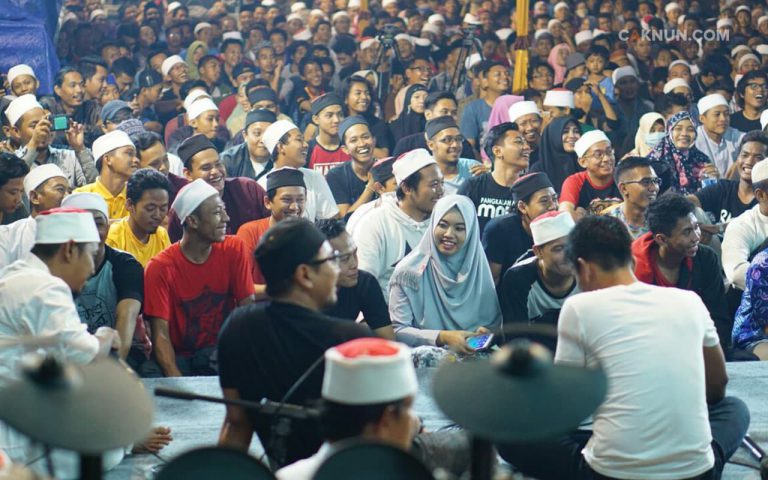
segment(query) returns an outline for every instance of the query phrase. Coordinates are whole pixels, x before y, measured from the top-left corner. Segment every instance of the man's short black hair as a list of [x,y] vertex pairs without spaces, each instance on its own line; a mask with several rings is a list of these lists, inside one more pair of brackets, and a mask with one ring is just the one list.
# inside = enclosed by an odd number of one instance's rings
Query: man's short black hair
[[747,73],[741,78],[736,86],[736,92],[738,95],[736,99],[739,106],[743,108],[745,100],[744,98],[747,85],[754,79],[760,78],[766,81],[766,84],[768,84],[768,75],[766,75],[765,71],[759,70],[754,70]]
[[757,130],[748,132],[743,136],[741,141],[739,145],[739,154],[747,143],[754,142],[760,143],[767,147],[768,147],[768,136],[762,131]]
[[629,265],[632,260],[632,254],[631,250],[632,238],[623,222],[617,218],[610,216],[598,216],[590,215],[579,221],[569,235],[566,250],[567,255],[575,267],[579,268],[578,259],[595,263],[603,270],[609,272]]
[[[307,55],[315,57],[320,57],[324,56],[326,57],[330,57],[330,50],[327,46],[320,44],[312,44]],[[317,55],[317,52],[322,52],[322,55]]]
[[311,64],[315,64],[318,68],[322,70],[322,64],[319,58],[310,56],[306,56],[306,57],[302,59],[299,65],[299,72],[301,76],[304,76],[306,67]]
[[111,73],[117,77],[122,74],[126,74],[130,77],[135,77],[137,72],[137,67],[135,63],[130,58],[122,57],[115,60],[112,65]]
[[145,131],[138,134],[133,135],[130,137],[136,148],[137,154],[138,156],[142,152],[149,149],[158,143],[162,143],[162,137],[158,134],[154,132],[149,131]]
[[62,87],[64,80],[65,76],[73,72],[82,75],[79,71],[73,67],[69,66],[68,67],[64,67],[59,70],[55,76],[54,80],[54,84],[59,87]]
[[97,72],[99,67],[101,67],[108,71],[108,68],[106,64],[100,57],[92,56],[86,56],[81,59],[78,64],[77,68],[83,77],[84,80],[88,80],[94,76]]
[[268,32],[268,37],[270,37],[273,35],[280,35],[283,39],[283,40],[287,41],[288,37],[287,33],[285,30],[278,28],[274,28]]
[[319,421],[321,433],[324,440],[333,442],[356,437],[362,435],[367,425],[378,422],[389,408],[394,408],[398,415],[403,415],[404,399],[392,402],[364,405],[347,405],[323,399],[320,405],[320,414]]
[[672,92],[658,96],[655,101],[654,110],[666,118],[671,113],[672,109],[676,106],[687,109],[689,105],[689,100],[684,94]]
[[537,69],[542,67],[545,68],[554,76],[554,68],[546,62],[537,61],[533,61],[530,65],[528,72],[528,81],[531,82],[533,78],[533,76]]
[[585,56],[587,59],[591,56],[599,56],[603,58],[606,63],[608,62],[610,55],[608,49],[601,45],[591,45],[587,52]]
[[618,185],[626,173],[637,168],[643,168],[645,167],[652,168],[650,161],[645,157],[629,157],[623,160],[616,165],[616,169],[614,174],[615,182]]
[[479,63],[478,74],[481,76],[486,77],[492,68],[499,66],[503,67],[503,64],[497,61],[489,60],[484,60]]
[[646,221],[650,232],[654,235],[659,234],[670,235],[675,228],[679,220],[686,217],[690,214],[695,212],[696,207],[695,204],[682,195],[670,191],[659,197],[649,205],[646,215]]
[[328,240],[333,240],[346,232],[346,223],[343,219],[333,218],[327,219],[319,219],[315,221],[315,224],[320,231],[325,235]]
[[519,128],[516,123],[510,122],[504,122],[490,129],[485,138],[483,148],[487,156],[492,160],[494,160],[493,147],[499,144],[504,138],[507,132],[512,131],[519,131]]
[[406,194],[405,189],[402,187],[407,186],[409,190],[417,191],[418,185],[421,179],[421,171],[417,171],[412,174],[406,178],[397,186],[396,193],[396,198],[401,201],[405,198]]
[[138,40],[139,34],[139,26],[135,23],[121,23],[118,27],[116,33],[116,37],[120,38],[124,36],[130,37]]
[[241,47],[242,50],[243,48],[243,43],[239,40],[234,38],[230,38],[226,40],[224,40],[221,44],[220,49],[219,49],[222,54],[226,52],[227,48],[232,45],[237,45]]
[[198,69],[202,68],[206,63],[210,61],[214,61],[218,63],[221,63],[221,61],[217,56],[209,54],[204,54],[199,60],[197,66]]
[[444,100],[450,100],[458,105],[455,95],[449,91],[441,91],[439,92],[434,92],[428,95],[425,102],[425,109],[430,110],[436,106],[439,101]]
[[655,67],[651,72],[650,80],[652,85],[656,85],[657,83],[662,82],[666,83],[668,76],[669,71],[668,67]]
[[206,92],[210,93],[208,89],[208,85],[202,80],[188,80],[181,85],[180,90],[180,95],[182,99],[185,99],[189,94],[192,89],[197,88],[203,88]]
[[142,168],[135,171],[128,180],[126,190],[126,197],[135,205],[139,202],[144,192],[148,190],[159,189],[164,190],[170,194],[171,186],[169,180],[160,172],[151,168]]
[[24,160],[12,153],[8,152],[0,152],[0,188],[6,184],[11,180],[24,177],[29,173],[29,167]]

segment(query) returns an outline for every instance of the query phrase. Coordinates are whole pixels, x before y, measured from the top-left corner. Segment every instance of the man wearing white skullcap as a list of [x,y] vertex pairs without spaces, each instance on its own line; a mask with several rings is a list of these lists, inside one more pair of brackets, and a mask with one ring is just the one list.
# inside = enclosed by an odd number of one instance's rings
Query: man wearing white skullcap
[[14,99],[5,111],[5,115],[10,125],[9,135],[20,147],[14,154],[23,159],[31,169],[37,165],[54,164],[60,167],[64,172],[71,187],[82,186],[95,179],[98,174],[91,151],[84,144],[84,130],[81,125],[73,123],[67,134],[69,144],[72,149],[58,148],[50,146],[53,139],[51,117],[30,93]]
[[9,69],[7,75],[8,83],[11,89],[12,94],[18,97],[27,94],[32,94],[34,95],[39,87],[39,82],[33,70],[29,65],[23,64],[19,64]]
[[126,184],[132,173],[139,168],[140,162],[136,155],[135,146],[126,133],[120,130],[115,130],[96,139],[93,145],[93,151],[100,174],[93,183],[77,188],[74,192],[89,192],[101,195],[105,200],[108,206],[108,216],[110,220],[116,220],[127,216],[128,212],[126,208]]
[[[310,480],[321,465],[330,454],[335,443],[356,438],[380,441],[408,451],[417,432],[418,420],[412,410],[418,386],[409,348],[403,344],[380,339],[366,338],[349,341],[326,351],[322,394],[323,402],[322,413],[319,421],[325,442],[315,455],[282,468],[275,473],[279,480]],[[375,409],[375,414],[368,417],[358,413]]]
[[219,331],[228,314],[236,307],[252,303],[254,291],[251,275],[251,252],[247,252],[243,243],[238,237],[226,235],[228,218],[226,207],[217,190],[202,179],[197,179],[180,190],[171,208],[182,223],[184,231],[181,240],[154,257],[147,266],[145,274],[145,291],[153,293],[145,298],[144,315],[151,323],[153,341],[157,360],[164,375],[171,376],[215,374],[211,361]]
[[727,171],[736,159],[739,144],[744,134],[730,126],[730,114],[727,100],[721,94],[710,94],[700,99],[697,104],[701,125],[697,127],[697,136],[695,142],[695,146],[706,155],[707,155],[717,168],[720,176],[725,176]]
[[549,113],[550,120],[559,117],[569,116],[571,112],[575,107],[574,102],[574,94],[569,90],[562,88],[557,88],[547,91],[543,103],[543,110]]
[[645,114],[653,111],[653,105],[638,94],[640,86],[640,82],[636,70],[631,66],[625,66],[614,70],[612,77],[614,85],[614,92],[617,106],[616,115],[623,119],[625,127],[621,137],[624,141],[621,145],[617,145],[617,149],[621,151],[627,151],[632,149],[641,117]]
[[517,124],[525,139],[533,150],[531,159],[531,163],[534,163],[538,157],[538,149],[541,138],[541,131],[543,124],[542,116],[535,102],[531,101],[522,101],[514,104],[510,107],[508,113],[509,117],[509,121]]

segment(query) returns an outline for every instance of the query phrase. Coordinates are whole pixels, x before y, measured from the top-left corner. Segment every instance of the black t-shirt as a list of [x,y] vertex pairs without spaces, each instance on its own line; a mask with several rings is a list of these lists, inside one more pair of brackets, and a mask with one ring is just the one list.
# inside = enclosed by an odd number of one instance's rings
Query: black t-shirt
[[493,219],[487,224],[482,237],[482,244],[489,262],[502,264],[502,274],[519,259],[524,256],[532,248],[533,242],[532,238],[523,227],[521,217],[515,213],[510,213]]
[[[409,151],[421,148],[429,150],[427,146],[426,140],[424,132],[420,132],[400,139],[395,139],[396,145],[391,155],[397,157]],[[474,159],[475,155],[473,148],[465,138],[462,143],[462,151],[460,156],[463,158]]]
[[762,129],[761,124],[759,119],[754,120],[750,120],[745,117],[743,111],[738,111],[740,112],[735,113],[730,116],[730,126],[742,132],[746,133],[750,131],[756,130],[761,131]]
[[351,205],[355,203],[363,193],[367,182],[359,179],[352,169],[352,161],[348,161],[338,166],[332,168],[326,175],[326,180],[334,197],[334,201],[338,204],[346,204]]
[[494,218],[508,213],[512,204],[513,195],[510,187],[500,185],[493,179],[492,174],[489,172],[478,176],[472,177],[464,182],[459,189],[458,193],[466,196],[471,199],[477,209],[478,223],[481,234],[490,220]]
[[[339,320],[297,305],[278,302],[264,302],[239,308],[232,312],[223,326],[218,340],[218,355],[220,384],[222,388],[236,389],[242,399],[257,402],[265,398],[279,403],[291,387],[315,362],[319,362],[313,371],[285,402],[292,404],[303,405],[320,398],[324,368],[322,359],[327,349],[353,339],[373,336],[369,328],[352,322]],[[308,421],[292,423],[292,434],[286,443],[286,460],[288,464],[313,455],[321,445],[321,437],[315,422]],[[271,438],[271,418],[250,414],[255,430],[264,446],[269,446]]]
[[717,183],[706,187],[695,193],[701,204],[704,211],[709,212],[715,217],[714,221],[717,223],[725,223],[740,215],[757,204],[756,198],[748,204],[742,203],[738,196],[738,187],[739,181],[723,179],[717,181]]
[[375,277],[366,271],[359,270],[358,284],[350,288],[340,287],[337,292],[337,304],[323,312],[328,315],[336,318],[355,321],[361,312],[366,323],[371,329],[377,329],[391,325],[388,308],[381,289]]
[[500,303],[505,324],[512,322],[533,323],[556,323],[562,304],[568,296],[572,294],[577,285],[575,281],[569,291],[564,296],[556,296],[549,291],[541,280],[536,258],[530,258],[511,267],[504,274],[499,291]]

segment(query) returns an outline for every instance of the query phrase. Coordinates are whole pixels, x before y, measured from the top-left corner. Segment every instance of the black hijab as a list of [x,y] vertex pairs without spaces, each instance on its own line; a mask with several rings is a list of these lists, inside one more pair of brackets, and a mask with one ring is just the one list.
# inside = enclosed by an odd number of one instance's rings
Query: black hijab
[[410,103],[413,95],[418,91],[428,91],[423,85],[419,84],[409,86],[406,92],[404,100],[403,109],[399,117],[390,123],[390,130],[395,141],[410,135],[425,131],[426,120],[423,113],[419,114],[411,110]]
[[578,121],[571,116],[556,118],[550,122],[544,130],[539,145],[538,161],[531,167],[530,171],[538,171],[546,173],[554,186],[555,190],[559,193],[563,183],[567,177],[582,170],[577,161],[576,152],[568,153],[564,150],[562,138],[563,131],[568,123],[572,122],[578,125]]

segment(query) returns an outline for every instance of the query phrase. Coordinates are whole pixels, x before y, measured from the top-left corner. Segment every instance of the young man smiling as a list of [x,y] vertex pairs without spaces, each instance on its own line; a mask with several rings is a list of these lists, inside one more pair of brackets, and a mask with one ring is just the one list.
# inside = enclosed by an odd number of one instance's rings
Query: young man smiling
[[701,124],[696,130],[695,146],[712,160],[721,176],[725,176],[728,170],[736,159],[739,144],[744,134],[730,126],[730,117],[728,101],[718,93],[701,98],[697,104],[700,117]]
[[339,129],[341,148],[351,157],[351,161],[346,162],[331,169],[326,175],[326,179],[339,209],[340,216],[344,217],[352,213],[360,206],[374,199],[376,195],[374,188],[375,181],[370,171],[375,162],[374,153],[375,139],[366,120],[359,116],[352,116],[343,120]]
[[661,181],[654,171],[647,159],[640,157],[629,157],[621,161],[616,170],[615,179],[624,201],[602,213],[619,218],[626,225],[631,236],[635,239],[649,231],[646,220],[646,214],[650,203],[654,201],[658,195]]
[[730,122],[731,126],[740,131],[746,133],[755,130],[762,130],[760,119],[761,112],[765,110],[768,90],[768,77],[764,72],[758,71],[750,71],[742,77],[736,86],[736,100],[742,110],[731,115]]
[[308,167],[325,175],[330,169],[339,164],[346,162],[350,159],[349,153],[340,146],[344,143],[340,138],[340,125],[344,117],[343,101],[339,96],[333,93],[329,93],[315,99],[311,105],[312,121],[318,128],[317,136],[309,142],[308,151]]
[[480,163],[475,160],[460,157],[463,139],[460,129],[453,117],[449,116],[434,118],[426,124],[427,145],[439,167],[444,178],[446,195],[457,193],[460,187],[475,174],[480,173],[477,167]]

